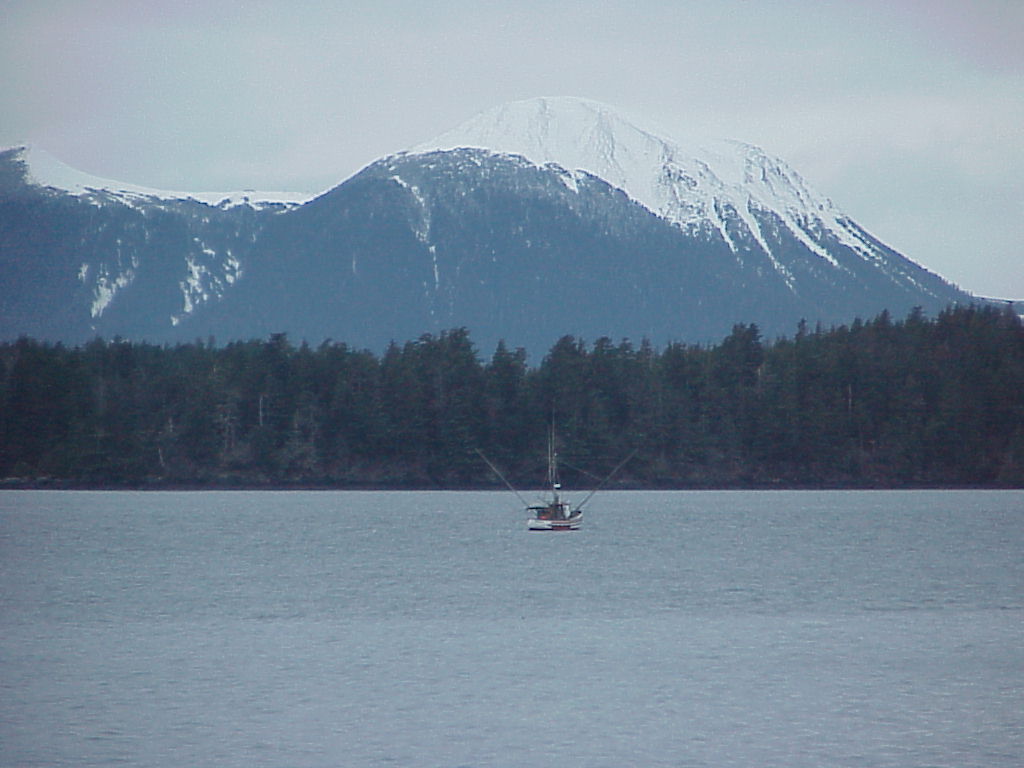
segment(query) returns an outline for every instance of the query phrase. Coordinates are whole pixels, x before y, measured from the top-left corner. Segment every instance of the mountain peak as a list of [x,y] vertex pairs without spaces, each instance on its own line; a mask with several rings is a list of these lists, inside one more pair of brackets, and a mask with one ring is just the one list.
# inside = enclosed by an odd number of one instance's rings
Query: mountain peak
[[704,140],[686,145],[645,128],[615,108],[599,102],[573,97],[541,97],[503,104],[486,111],[434,139],[412,148],[412,154],[469,147],[522,156],[537,165],[556,164],[567,170],[588,172],[619,188],[636,201],[672,223],[692,232],[711,226],[735,253],[741,249],[738,240],[750,240],[782,274],[785,270],[769,243],[773,238],[763,229],[766,215],[779,221],[799,242],[834,268],[838,264],[821,241],[823,232],[866,259],[874,258],[876,244],[784,161],[751,144],[729,140]]
[[663,163],[671,148],[669,142],[643,129],[614,108],[596,101],[571,97],[540,97],[506,103],[481,113],[455,128],[414,148],[413,153],[469,147],[481,148],[499,153],[520,155],[539,165],[554,163],[570,171],[582,171],[590,173],[623,190],[639,202],[656,211],[658,202],[656,191],[650,184],[651,171]]
[[499,153],[520,155],[539,165],[554,163],[568,170],[588,172],[623,190],[656,213],[682,224],[689,219],[676,205],[678,177],[693,190],[704,187],[717,198],[725,197],[745,209],[748,197],[768,206],[818,210],[835,209],[829,200],[811,190],[803,179],[781,159],[772,157],[759,147],[738,141],[705,139],[683,143],[642,126],[634,119],[608,104],[577,97],[539,97],[497,105],[431,140],[412,148],[413,153],[469,147],[482,148]]

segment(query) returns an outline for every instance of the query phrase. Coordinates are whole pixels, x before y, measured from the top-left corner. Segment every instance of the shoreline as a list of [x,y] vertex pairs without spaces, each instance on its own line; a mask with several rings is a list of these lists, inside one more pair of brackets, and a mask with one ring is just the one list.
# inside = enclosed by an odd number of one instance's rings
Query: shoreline
[[[89,483],[77,481],[51,479],[41,480],[2,479],[0,483],[0,491],[183,492],[210,492],[214,491],[241,492],[263,491],[270,492],[304,491],[415,492],[508,492],[507,488],[501,485],[479,484],[448,485],[421,483],[386,483],[270,482],[262,483],[246,482],[150,481],[130,483]],[[603,489],[601,493],[620,491],[846,491],[1002,491],[1024,490],[1024,486],[993,484],[852,484],[792,483],[666,484],[625,484]],[[571,493],[588,492],[593,489],[583,487],[565,490]],[[522,492],[530,492],[535,489],[525,487]]]

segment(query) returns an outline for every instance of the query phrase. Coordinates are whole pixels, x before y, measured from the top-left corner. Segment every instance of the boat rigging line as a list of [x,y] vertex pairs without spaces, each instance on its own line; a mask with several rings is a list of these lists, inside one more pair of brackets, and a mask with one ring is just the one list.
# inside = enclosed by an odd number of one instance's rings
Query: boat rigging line
[[607,484],[615,474],[638,453],[640,447],[637,447],[613,469],[611,473],[596,487],[577,505],[577,508],[581,508],[599,491]]
[[478,449],[474,447],[474,450],[483,460],[488,466],[516,496],[525,507],[529,507],[529,502],[525,499],[488,458]]

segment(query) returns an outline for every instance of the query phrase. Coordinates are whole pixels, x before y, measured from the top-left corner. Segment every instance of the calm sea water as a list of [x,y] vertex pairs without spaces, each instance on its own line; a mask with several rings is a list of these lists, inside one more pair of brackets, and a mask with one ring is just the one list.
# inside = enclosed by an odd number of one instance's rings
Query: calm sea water
[[0,494],[0,760],[3,766],[787,766],[942,766],[998,768],[1024,765],[1024,492],[616,492],[597,496],[579,533],[530,533],[510,493],[213,492],[173,493],[6,492]]

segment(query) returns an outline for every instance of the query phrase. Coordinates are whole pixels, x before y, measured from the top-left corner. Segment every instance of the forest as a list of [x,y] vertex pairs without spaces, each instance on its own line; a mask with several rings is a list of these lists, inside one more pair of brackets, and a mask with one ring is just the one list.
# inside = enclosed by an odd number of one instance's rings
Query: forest
[[775,488],[1024,487],[1024,327],[1009,308],[953,307],[930,319],[917,309],[901,320],[887,314],[824,330],[800,324],[792,337],[765,341],[756,325],[738,324],[719,344],[670,344],[659,350],[646,341],[562,338],[533,366],[525,351],[500,343],[488,359],[480,355],[464,327],[392,344],[380,355],[333,341],[295,344],[284,334],[219,346],[212,340],[173,345],[97,339],[76,348],[24,338],[0,344],[0,484],[4,487],[189,488],[503,488],[477,451],[484,453],[517,487],[539,487],[545,475],[548,432],[554,423],[566,488],[590,487],[631,452],[638,451],[615,478],[612,488]]

